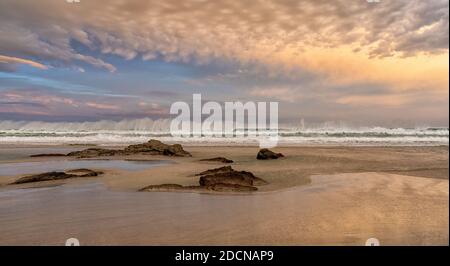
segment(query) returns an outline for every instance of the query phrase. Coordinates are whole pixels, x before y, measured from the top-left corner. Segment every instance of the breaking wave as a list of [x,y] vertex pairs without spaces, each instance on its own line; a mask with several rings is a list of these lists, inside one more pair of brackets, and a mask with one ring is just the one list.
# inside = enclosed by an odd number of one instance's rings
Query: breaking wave
[[[172,137],[169,131],[171,119],[162,119],[154,120],[145,118],[139,119],[116,121],[105,120],[93,122],[54,122],[0,121],[0,143],[53,144],[97,144],[102,145],[135,143],[144,142],[151,138],[157,138],[163,141],[174,142],[196,145],[222,144],[226,145],[235,144],[241,145],[246,144],[252,145],[257,143],[257,139],[241,136],[230,138],[213,137],[209,136],[184,138],[180,137]],[[287,127],[279,129],[279,143],[287,145],[293,144],[314,145],[423,145],[449,145],[449,128],[436,128],[426,127],[416,128],[350,127],[342,127],[318,126],[310,128],[303,126],[299,128]]]

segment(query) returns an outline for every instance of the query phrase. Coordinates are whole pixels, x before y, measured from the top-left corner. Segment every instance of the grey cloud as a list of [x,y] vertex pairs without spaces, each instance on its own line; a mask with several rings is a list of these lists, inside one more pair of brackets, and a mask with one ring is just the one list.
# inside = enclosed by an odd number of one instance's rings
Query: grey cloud
[[0,102],[0,105],[8,106],[9,105],[27,106],[33,107],[46,108],[46,105],[38,103],[32,102],[25,102],[19,101],[15,101],[13,102]]

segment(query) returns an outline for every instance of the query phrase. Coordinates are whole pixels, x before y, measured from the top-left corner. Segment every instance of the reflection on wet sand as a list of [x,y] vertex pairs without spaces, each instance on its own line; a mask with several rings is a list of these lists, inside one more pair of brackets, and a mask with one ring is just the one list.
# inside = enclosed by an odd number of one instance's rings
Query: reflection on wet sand
[[311,184],[281,191],[252,194],[230,195],[207,195],[192,193],[173,193],[155,192],[143,193],[110,191],[101,183],[71,184],[55,187],[6,190],[0,190],[0,241],[1,245],[20,244],[41,244],[64,245],[65,240],[72,237],[79,239],[82,245],[114,245],[119,244],[134,245],[185,244],[270,244],[291,245],[330,244],[363,245],[368,238],[375,237],[384,245],[403,244],[413,245],[417,244],[448,245],[449,191],[448,180],[375,173],[361,173],[318,176],[313,176]]

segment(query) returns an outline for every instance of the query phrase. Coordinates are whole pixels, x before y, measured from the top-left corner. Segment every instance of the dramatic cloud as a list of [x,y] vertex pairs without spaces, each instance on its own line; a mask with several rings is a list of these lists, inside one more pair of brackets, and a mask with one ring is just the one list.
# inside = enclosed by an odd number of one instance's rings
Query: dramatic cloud
[[[286,113],[294,119],[304,114],[338,119],[360,115],[382,115],[386,121],[397,114],[406,117],[413,113],[422,119],[439,117],[440,121],[448,121],[448,115],[438,113],[448,109],[448,45],[449,17],[448,0],[382,0],[377,2],[362,0],[271,0],[238,1],[228,0],[168,0],[164,1],[120,0],[83,0],[78,3],[69,3],[64,0],[1,0],[0,5],[0,71],[13,72],[20,63],[42,69],[51,68],[42,75],[23,73],[0,73],[0,89],[18,88],[14,93],[27,86],[53,88],[61,93],[48,92],[41,95],[51,103],[38,98],[20,99],[8,98],[9,104],[3,104],[3,109],[18,107],[20,102],[31,101],[54,108],[45,112],[64,110],[66,114],[125,116],[163,115],[172,98],[190,99],[192,92],[208,92],[207,98],[236,100],[236,98],[278,100],[285,103]],[[74,102],[64,102],[61,98],[68,98]],[[374,108],[385,108],[382,113]],[[101,70],[93,72],[92,66]],[[102,100],[101,95],[110,97]],[[227,65],[222,70],[220,64]]]
[[138,56],[146,60],[162,57],[166,60],[207,62],[215,58],[234,60],[244,62],[260,61],[264,63],[277,62],[282,55],[297,58],[305,65],[309,59],[300,60],[309,48],[336,49],[344,47],[371,57],[408,56],[419,54],[438,54],[448,51],[448,7],[447,0],[419,1],[402,0],[377,2],[336,0],[332,1],[319,0],[313,1],[282,0],[276,1],[216,1],[194,0],[181,2],[177,0],[161,1],[120,0],[102,1],[83,1],[71,4],[61,0],[22,1],[5,0],[0,3],[0,51],[10,54],[19,54],[52,62],[68,64],[80,61],[115,72],[115,67],[99,58],[77,51],[71,44],[75,41],[104,54],[114,54],[130,60]]

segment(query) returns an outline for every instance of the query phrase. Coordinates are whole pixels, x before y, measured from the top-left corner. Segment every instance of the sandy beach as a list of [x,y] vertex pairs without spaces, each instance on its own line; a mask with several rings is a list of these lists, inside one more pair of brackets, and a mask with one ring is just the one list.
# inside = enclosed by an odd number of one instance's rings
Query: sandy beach
[[[0,1],[0,246],[19,245],[65,245],[68,239],[75,238],[83,245],[293,245],[348,245],[363,246],[372,237],[382,245],[449,246],[449,0],[411,1],[404,0],[318,1],[255,0],[251,1],[197,0],[172,1],[134,0],[86,1],[85,0]],[[245,262],[268,262],[261,253],[252,251]],[[195,251],[191,259],[165,258],[175,262],[195,262]],[[155,261],[151,252],[144,257],[151,262]],[[281,253],[270,262],[287,258]],[[230,259],[226,261],[240,261],[237,255]],[[301,256],[291,249],[294,258]]]
[[[60,245],[69,237],[79,237],[84,244],[92,245],[223,244],[328,245],[363,245],[366,239],[376,236],[384,245],[448,245],[449,188],[448,183],[448,146],[364,147],[336,147],[318,146],[280,147],[272,150],[285,154],[283,159],[264,161],[256,160],[257,147],[212,147],[186,146],[192,157],[177,157],[140,155],[101,157],[113,161],[164,161],[160,165],[146,169],[124,170],[116,167],[98,168],[106,173],[97,177],[81,178],[16,185],[7,185],[21,176],[0,176],[0,244],[43,244]],[[163,184],[198,185],[197,173],[224,165],[223,163],[199,161],[216,156],[223,156],[234,161],[231,165],[234,169],[249,171],[268,182],[255,192],[239,193],[136,192],[145,186]],[[29,158],[28,156],[50,148],[45,146],[36,148],[4,146],[1,153],[9,153],[8,149],[15,149],[17,154],[1,160],[2,165],[29,162],[48,162],[67,158]],[[77,150],[85,147],[52,146],[52,150]]]

